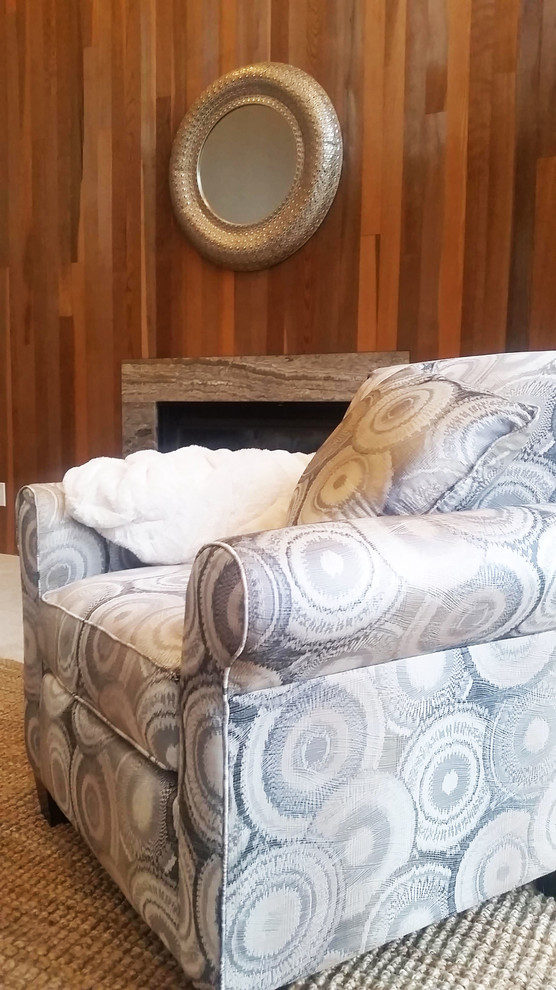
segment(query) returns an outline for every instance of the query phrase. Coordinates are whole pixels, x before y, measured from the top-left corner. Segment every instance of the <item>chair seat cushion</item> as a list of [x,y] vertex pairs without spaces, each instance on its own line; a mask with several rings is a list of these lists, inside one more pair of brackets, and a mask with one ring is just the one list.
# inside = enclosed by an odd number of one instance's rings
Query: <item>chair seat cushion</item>
[[44,650],[50,668],[64,686],[146,755],[166,769],[176,770],[178,761],[178,693],[183,636],[185,595],[191,568],[188,564],[175,566],[144,567],[113,572],[78,581],[43,595],[45,641]]

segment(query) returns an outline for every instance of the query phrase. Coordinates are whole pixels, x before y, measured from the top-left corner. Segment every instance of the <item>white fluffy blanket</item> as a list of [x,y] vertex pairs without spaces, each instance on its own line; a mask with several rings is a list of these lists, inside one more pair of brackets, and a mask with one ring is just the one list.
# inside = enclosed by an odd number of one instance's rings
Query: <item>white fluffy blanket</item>
[[122,459],[100,457],[67,471],[63,480],[67,512],[78,521],[94,529],[113,542],[130,550],[144,563],[172,564],[192,561],[199,548],[205,543],[216,539],[283,526],[291,496],[301,474],[312,455],[255,449],[213,451],[197,446],[190,446],[165,454],[155,451],[140,451]]

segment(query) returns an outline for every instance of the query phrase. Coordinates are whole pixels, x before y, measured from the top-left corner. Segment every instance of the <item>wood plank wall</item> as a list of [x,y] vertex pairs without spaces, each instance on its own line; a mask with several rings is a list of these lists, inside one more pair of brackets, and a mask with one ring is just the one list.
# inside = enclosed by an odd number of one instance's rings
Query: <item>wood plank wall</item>
[[[65,467],[93,456],[120,452],[119,368],[122,358],[157,356],[408,349],[413,357],[556,346],[556,0],[0,0],[0,479],[8,482],[8,509],[0,509],[0,549],[12,548],[14,490],[25,481],[59,479]],[[323,226],[300,252],[271,271],[239,274],[218,270],[191,250],[173,222],[167,187],[167,165],[171,141],[182,115],[207,84],[236,66],[267,59],[291,62],[308,71],[326,88],[338,111],[345,144],[345,164],[338,196]]]

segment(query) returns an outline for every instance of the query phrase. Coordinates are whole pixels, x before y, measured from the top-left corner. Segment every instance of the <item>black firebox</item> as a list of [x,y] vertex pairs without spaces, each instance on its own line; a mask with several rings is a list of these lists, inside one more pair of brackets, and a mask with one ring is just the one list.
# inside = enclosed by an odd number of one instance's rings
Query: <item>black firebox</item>
[[194,444],[214,449],[225,448],[235,450],[243,448],[278,449],[310,453],[316,450],[339,423],[349,404],[341,401],[308,402],[297,401],[277,402],[256,401],[187,402],[161,402],[157,403],[158,421],[158,449],[163,452]]

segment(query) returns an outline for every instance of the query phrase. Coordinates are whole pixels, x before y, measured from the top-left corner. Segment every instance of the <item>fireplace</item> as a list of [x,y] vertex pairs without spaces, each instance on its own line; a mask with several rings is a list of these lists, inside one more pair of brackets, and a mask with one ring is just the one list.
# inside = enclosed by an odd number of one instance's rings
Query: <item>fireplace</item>
[[230,358],[160,359],[126,362],[122,366],[123,455],[142,449],[153,448],[168,451],[191,443],[213,448],[266,447],[313,452],[340,421],[355,391],[375,368],[406,363],[409,356],[404,352],[369,352],[350,354],[263,356]]

